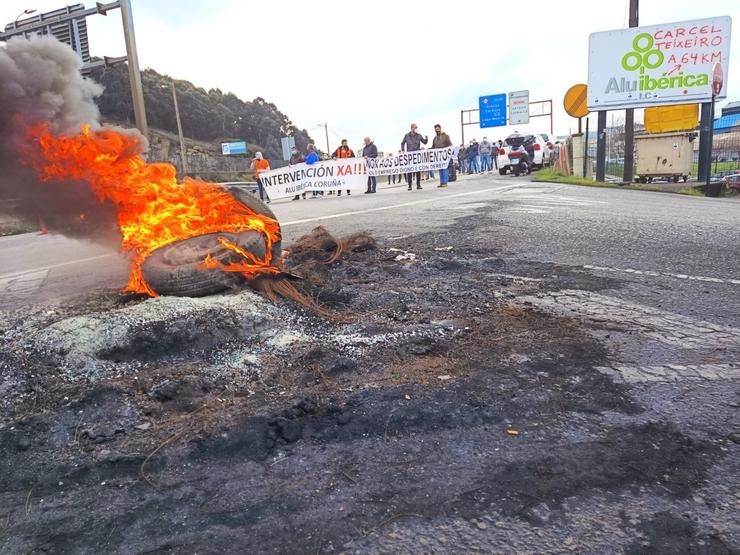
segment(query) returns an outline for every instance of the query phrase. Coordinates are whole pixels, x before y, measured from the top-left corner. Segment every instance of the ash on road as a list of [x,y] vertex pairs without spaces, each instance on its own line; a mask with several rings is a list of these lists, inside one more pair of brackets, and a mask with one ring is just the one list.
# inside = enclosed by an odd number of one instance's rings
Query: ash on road
[[[521,180],[464,180],[472,195],[421,204],[366,210],[354,198],[351,219],[331,215],[332,203],[321,204],[326,226],[339,234],[363,228],[376,235],[378,248],[349,254],[306,284],[321,303],[345,317],[330,323],[287,303],[271,303],[248,290],[204,299],[132,299],[106,288],[69,301],[6,305],[0,329],[4,348],[0,354],[0,552],[95,553],[339,552],[354,553],[738,553],[740,486],[738,278],[738,203],[654,194],[529,184]],[[293,239],[317,223],[298,217],[286,228]]]

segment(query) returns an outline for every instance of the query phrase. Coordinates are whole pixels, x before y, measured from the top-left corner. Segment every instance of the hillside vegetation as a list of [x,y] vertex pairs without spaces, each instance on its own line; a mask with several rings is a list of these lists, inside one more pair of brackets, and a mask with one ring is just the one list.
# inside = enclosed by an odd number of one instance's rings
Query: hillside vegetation
[[[311,140],[306,129],[300,130],[273,104],[260,97],[250,101],[243,101],[232,93],[225,93],[216,88],[207,91],[183,80],[175,80],[179,106],[184,135],[189,138],[217,143],[224,141],[246,141],[260,146],[267,158],[281,158],[280,138],[286,135],[294,135],[297,146],[303,150]],[[123,64],[93,70],[90,77],[105,86],[105,91],[97,100],[103,120],[134,125],[134,120],[127,66]],[[175,112],[170,85],[173,79],[148,68],[141,73],[148,125],[177,134]]]

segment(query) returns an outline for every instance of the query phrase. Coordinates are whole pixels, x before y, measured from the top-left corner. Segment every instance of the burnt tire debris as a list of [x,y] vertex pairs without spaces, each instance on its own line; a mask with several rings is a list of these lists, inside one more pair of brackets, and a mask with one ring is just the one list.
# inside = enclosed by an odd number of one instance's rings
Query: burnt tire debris
[[[504,257],[493,232],[477,218],[456,220],[454,228],[410,238],[374,242],[367,234],[339,240],[320,228],[292,245],[288,266],[300,291],[348,318],[332,322],[289,302],[270,302],[247,290],[204,298],[129,299],[112,292],[74,304],[4,313],[0,332],[5,348],[0,353],[0,542],[6,552],[338,552],[737,553],[740,534],[735,515],[740,459],[734,438],[739,394],[733,381],[627,382],[602,371],[655,330],[593,318],[593,304],[618,303],[623,282],[566,266]],[[552,308],[551,292],[561,292],[567,311]],[[630,314],[640,313],[636,304],[621,307]],[[396,260],[399,251],[417,255]],[[738,347],[723,342],[726,353]]]
[[[267,253],[267,247],[264,235],[257,231],[250,230],[239,233],[216,233],[206,234],[174,242],[152,252],[145,260],[142,266],[142,274],[150,286],[158,295],[167,295],[197,297],[214,294],[229,289],[233,289],[245,283],[245,278],[239,273],[203,268],[203,262],[207,255],[213,260],[224,265],[240,261],[241,256],[221,245],[218,239],[222,238],[252,254],[259,259],[264,259]],[[275,215],[269,207],[253,194],[239,189],[231,189],[230,194],[256,214],[263,215],[275,219]],[[276,261],[281,258],[281,242],[277,241],[272,245],[271,260]]]
[[223,246],[218,240],[222,238],[260,258],[264,258],[266,251],[264,235],[256,231],[248,231],[240,233],[211,233],[179,241],[165,246],[151,253],[142,265],[142,274],[155,292],[160,295],[199,297],[218,293],[230,288],[236,288],[245,281],[239,273],[203,268],[203,262],[207,255],[215,261],[225,265],[239,261],[241,256]]

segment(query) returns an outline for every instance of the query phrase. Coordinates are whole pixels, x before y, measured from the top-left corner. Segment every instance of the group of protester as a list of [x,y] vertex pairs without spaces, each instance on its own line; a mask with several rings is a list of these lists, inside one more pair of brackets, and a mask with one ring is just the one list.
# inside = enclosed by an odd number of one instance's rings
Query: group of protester
[[[468,147],[461,145],[457,154],[457,170],[464,173],[476,173],[491,172],[496,164],[496,158],[501,140],[498,144],[489,142],[485,136],[480,144],[473,139]],[[428,145],[428,137],[420,135],[417,124],[412,124],[409,132],[403,136],[400,152],[411,152],[421,150],[421,144]],[[257,152],[250,166],[257,182],[260,199],[270,202],[265,192],[259,173],[270,169],[269,161],[265,160],[261,152]],[[292,148],[289,164],[293,165],[300,163],[313,164],[321,160],[316,146],[308,143],[305,156],[296,147]],[[440,124],[434,126],[435,135],[432,140],[431,149],[453,147],[449,134],[442,131]],[[331,155],[332,159],[356,158],[355,152],[348,146],[348,141],[343,139],[340,145]],[[378,149],[370,137],[365,137],[363,147],[360,156],[366,158],[377,158]],[[417,191],[421,189],[422,171],[403,174],[409,191],[412,191],[415,178]],[[454,161],[448,167],[439,170],[439,187],[444,188],[448,186],[450,174]],[[376,176],[368,176],[366,195],[376,193],[377,181]],[[324,191],[314,191],[309,198],[319,198],[324,195]],[[397,177],[400,183],[402,177],[393,175],[388,177],[388,183],[395,183]],[[328,191],[328,195],[341,196],[342,190]],[[292,200],[306,199],[307,192],[295,196]],[[434,171],[426,172],[427,178],[434,178]],[[350,190],[346,190],[347,195],[351,194]]]
[[490,173],[498,169],[498,156],[499,150],[503,145],[502,140],[489,142],[486,136],[482,140],[479,144],[475,139],[472,139],[467,147],[464,144],[460,145],[458,152],[458,163],[459,171],[470,174],[479,173]]

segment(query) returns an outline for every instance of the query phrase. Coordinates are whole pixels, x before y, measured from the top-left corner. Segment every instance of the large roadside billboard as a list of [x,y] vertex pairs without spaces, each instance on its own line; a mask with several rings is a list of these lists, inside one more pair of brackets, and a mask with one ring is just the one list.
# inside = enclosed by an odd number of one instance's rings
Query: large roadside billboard
[[720,64],[725,74],[724,84],[716,99],[725,99],[730,47],[731,17],[725,16],[698,20],[593,33],[589,37],[588,83],[588,108],[592,111],[707,102],[712,99],[712,74],[715,64]]

